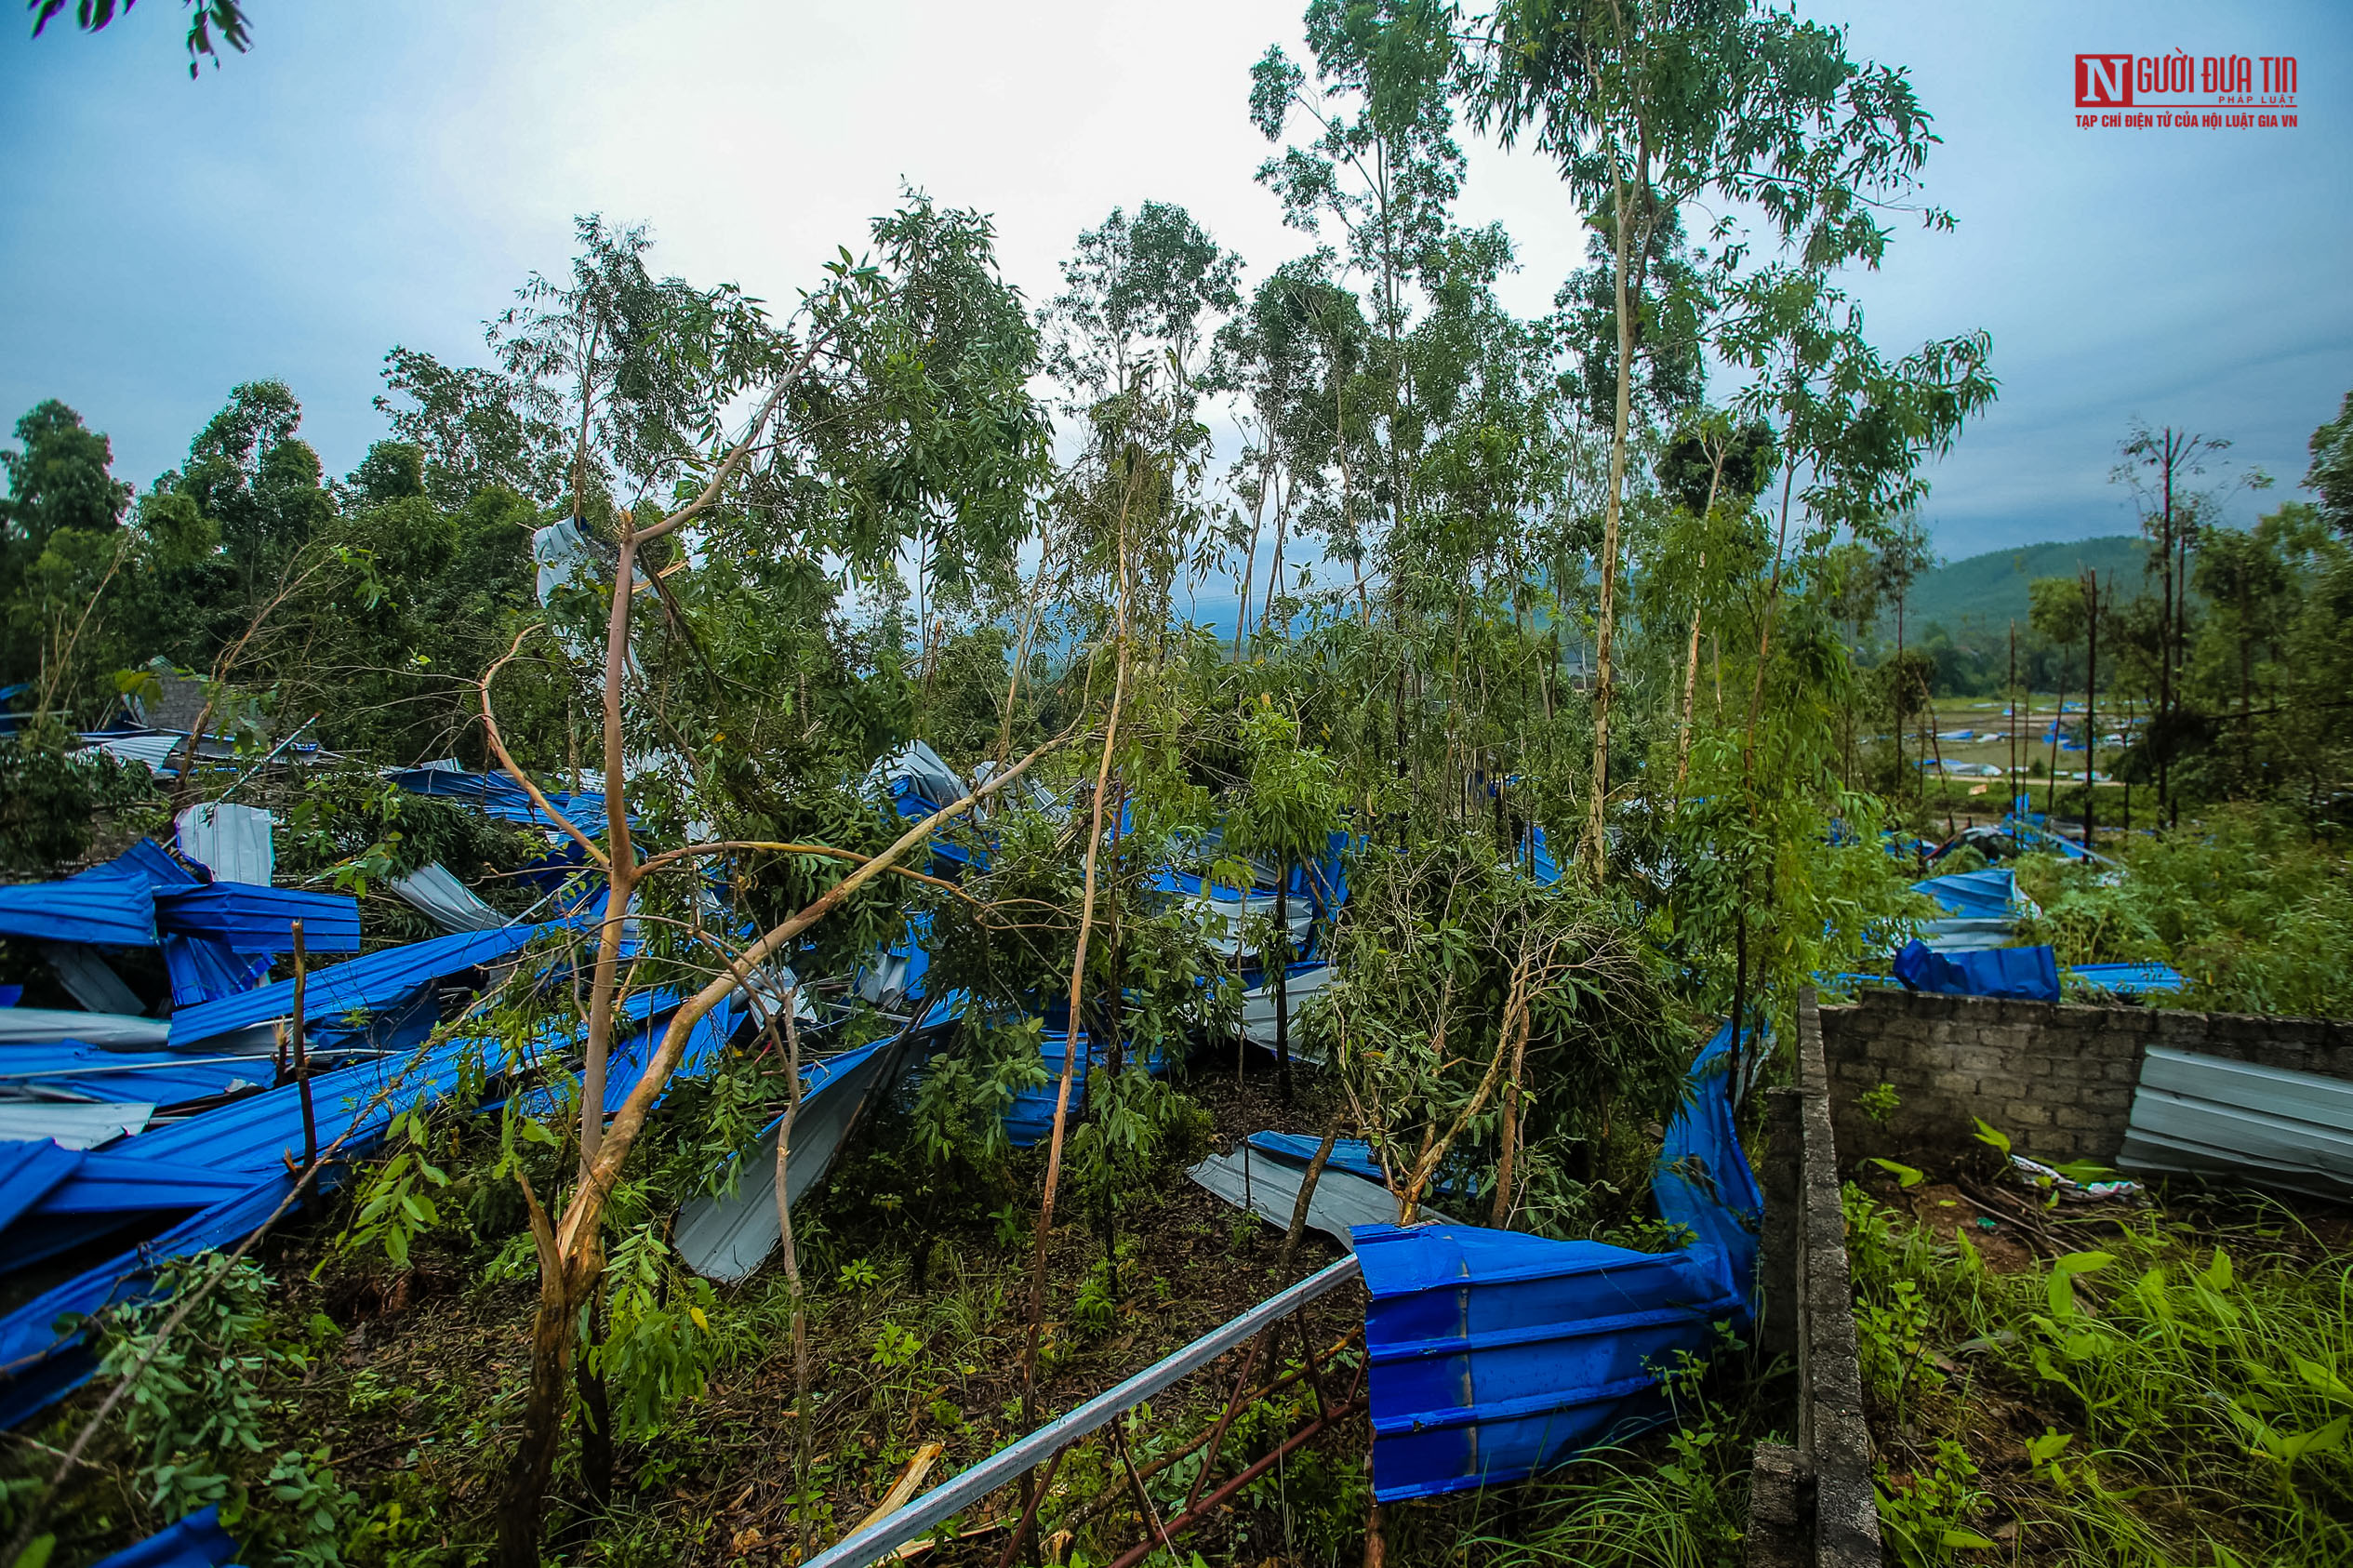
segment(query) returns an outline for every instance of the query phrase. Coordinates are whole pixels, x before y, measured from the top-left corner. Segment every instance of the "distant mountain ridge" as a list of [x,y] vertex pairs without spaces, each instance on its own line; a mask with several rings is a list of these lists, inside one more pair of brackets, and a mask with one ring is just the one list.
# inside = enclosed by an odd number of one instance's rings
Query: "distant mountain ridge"
[[[2049,542],[1987,552],[1933,567],[1917,578],[1905,597],[1904,617],[1908,640],[1935,622],[1958,636],[1967,627],[1979,632],[2003,630],[2014,617],[2024,630],[2029,612],[2029,582],[2041,577],[2076,577],[2087,566],[2100,573],[2104,589],[2111,585],[2120,600],[2134,597],[2144,591],[2147,542],[2137,536],[2106,536],[2078,540]],[[1883,631],[1893,634],[1895,618],[1892,606],[1884,618]]]

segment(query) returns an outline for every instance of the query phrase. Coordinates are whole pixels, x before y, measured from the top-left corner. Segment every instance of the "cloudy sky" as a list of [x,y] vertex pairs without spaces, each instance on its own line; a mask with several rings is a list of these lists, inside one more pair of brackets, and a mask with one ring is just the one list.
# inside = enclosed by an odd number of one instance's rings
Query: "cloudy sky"
[[[481,354],[481,326],[529,272],[564,266],[577,212],[652,224],[659,269],[786,302],[908,182],[997,215],[1007,272],[1035,300],[1053,293],[1071,237],[1119,204],[1181,202],[1260,274],[1305,246],[1250,177],[1268,149],[1245,119],[1248,65],[1273,41],[1296,50],[1298,2],[1030,0],[1009,6],[901,0],[819,7],[791,0],[253,0],[255,50],[188,81],[178,7],[152,0],[103,33],[0,41],[0,419],[60,396],[113,438],[120,472],[143,485],[171,464],[235,381],[282,376],[306,403],[306,433],[334,472],[350,470],[383,427],[372,405],[382,353],[396,342],[462,361]],[[1945,555],[2130,529],[2133,520],[2107,476],[2119,435],[2134,416],[2233,437],[2235,458],[2295,483],[2309,432],[2353,386],[2353,290],[2346,286],[2353,9],[2329,0],[2267,5],[1814,0],[1810,13],[1852,23],[1855,50],[1909,67],[1947,143],[1930,163],[1928,197],[1960,215],[1956,233],[1902,233],[1884,273],[1859,282],[1875,336],[1891,350],[1980,326],[1993,334],[2001,400],[1935,471],[1927,519]],[[2075,52],[2296,55],[2301,126],[2278,131],[2077,129],[2071,94]],[[1464,219],[1504,219],[1522,252],[1509,302],[1537,312],[1581,254],[1574,215],[1546,165],[1475,148]]]

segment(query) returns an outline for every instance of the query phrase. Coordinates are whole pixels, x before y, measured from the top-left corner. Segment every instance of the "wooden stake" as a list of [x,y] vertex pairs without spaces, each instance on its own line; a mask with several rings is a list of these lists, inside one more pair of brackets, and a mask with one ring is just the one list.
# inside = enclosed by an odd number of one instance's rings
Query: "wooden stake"
[[288,1037],[302,1120],[304,1137],[304,1167],[316,1163],[317,1145],[313,1100],[308,1079],[304,1014],[306,984],[306,956],[303,922],[296,920],[289,924],[294,963],[292,1017]]

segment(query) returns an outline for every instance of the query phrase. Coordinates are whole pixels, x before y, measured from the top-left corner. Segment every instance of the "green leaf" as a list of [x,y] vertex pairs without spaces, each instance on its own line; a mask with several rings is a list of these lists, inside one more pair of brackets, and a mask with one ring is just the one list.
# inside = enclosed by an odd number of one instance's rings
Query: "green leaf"
[[2353,1392],[2336,1373],[2324,1364],[2301,1357],[2294,1357],[2293,1362],[2298,1374],[2308,1385],[2341,1398],[2353,1398]]
[[2063,1452],[2072,1442],[2072,1435],[2047,1429],[2043,1434],[2029,1440],[2026,1445],[2030,1463],[2038,1466],[2047,1463]]
[[34,1537],[16,1558],[12,1568],[46,1568],[55,1544],[55,1535],[47,1534]]
[[2349,1430],[2353,1430],[2353,1417],[2339,1416],[2323,1427],[2313,1431],[2280,1436],[2277,1440],[2276,1456],[2285,1464],[2292,1464],[2307,1453],[2328,1452],[2342,1447]]
[[2054,1261],[2052,1267],[2055,1272],[2070,1275],[2094,1272],[2115,1262],[2114,1255],[2098,1251],[2084,1251],[2062,1256]]
[[1974,1119],[1976,1139],[1993,1148],[2006,1159],[2012,1152],[2012,1141],[2008,1136],[1981,1118]]
[[1879,1165],[1896,1176],[1902,1188],[1908,1189],[1920,1185],[1924,1179],[1924,1173],[1918,1169],[1889,1159],[1872,1157],[1869,1163]]
[[1985,1536],[1962,1528],[1948,1528],[1943,1531],[1940,1539],[1946,1548],[1999,1549],[1999,1544]]

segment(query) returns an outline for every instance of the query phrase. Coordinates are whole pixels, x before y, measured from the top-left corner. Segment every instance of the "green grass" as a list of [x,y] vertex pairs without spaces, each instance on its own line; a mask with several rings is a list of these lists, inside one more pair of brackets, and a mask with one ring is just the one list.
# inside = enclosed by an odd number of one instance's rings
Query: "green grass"
[[2282,1207],[2267,1206],[2200,1226],[2168,1212],[2122,1210],[2095,1220],[2047,1216],[2031,1267],[1996,1274],[1968,1242],[1947,1241],[1850,1186],[1848,1230],[1890,1561],[1908,1566],[1983,1561],[2173,1568],[2177,1564],[2353,1563],[2353,1263]]

